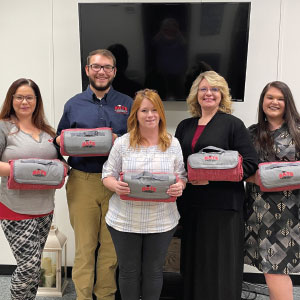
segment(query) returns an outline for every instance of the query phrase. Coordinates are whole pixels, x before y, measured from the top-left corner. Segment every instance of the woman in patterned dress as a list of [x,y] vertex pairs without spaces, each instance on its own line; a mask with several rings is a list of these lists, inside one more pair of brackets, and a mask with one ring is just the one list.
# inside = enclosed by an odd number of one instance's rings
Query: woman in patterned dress
[[[261,192],[257,184],[257,177],[253,176],[248,179],[246,190],[247,194],[247,209],[248,217],[246,223],[246,234],[245,263],[255,266],[264,274],[269,290],[271,300],[293,300],[293,288],[291,280],[288,274],[300,272],[300,241],[299,226],[300,190],[276,192]],[[261,94],[258,111],[258,124],[252,125],[249,129],[254,145],[259,156],[260,162],[285,161],[291,161],[300,160],[300,120],[291,91],[285,83],[279,81],[275,81],[266,85]]]

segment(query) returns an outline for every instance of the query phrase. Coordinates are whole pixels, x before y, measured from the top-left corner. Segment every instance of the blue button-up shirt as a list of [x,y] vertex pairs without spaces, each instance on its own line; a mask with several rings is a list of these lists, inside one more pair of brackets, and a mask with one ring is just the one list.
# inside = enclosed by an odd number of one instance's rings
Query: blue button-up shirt
[[[120,136],[127,132],[127,121],[132,105],[132,98],[115,90],[111,87],[109,91],[102,99],[98,99],[89,86],[85,91],[72,97],[65,105],[63,114],[58,126],[57,133],[59,135],[63,129],[76,128],[87,128],[110,127],[114,133]],[[108,158],[104,156],[97,157],[69,157],[68,162],[71,167],[81,171],[93,173],[101,173],[103,164]]]

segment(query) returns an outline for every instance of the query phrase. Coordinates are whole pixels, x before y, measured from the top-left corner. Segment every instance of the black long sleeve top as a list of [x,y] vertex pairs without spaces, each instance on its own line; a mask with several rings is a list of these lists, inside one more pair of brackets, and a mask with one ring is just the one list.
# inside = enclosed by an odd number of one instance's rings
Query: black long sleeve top
[[[257,168],[258,161],[256,152],[251,141],[249,134],[243,122],[235,116],[221,112],[217,112],[207,125],[196,143],[194,152],[192,150],[192,141],[198,125],[198,117],[189,118],[181,121],[176,130],[175,136],[177,137],[182,147],[185,164],[187,168],[187,159],[190,154],[197,152],[203,148],[209,146],[213,146],[221,148],[225,150],[236,150],[243,156],[243,164],[244,180],[254,174]],[[188,183],[183,195],[180,200],[183,209],[190,207],[201,207],[207,209],[242,210],[245,197],[245,193],[243,181],[239,182],[210,181],[208,185],[193,185]]]

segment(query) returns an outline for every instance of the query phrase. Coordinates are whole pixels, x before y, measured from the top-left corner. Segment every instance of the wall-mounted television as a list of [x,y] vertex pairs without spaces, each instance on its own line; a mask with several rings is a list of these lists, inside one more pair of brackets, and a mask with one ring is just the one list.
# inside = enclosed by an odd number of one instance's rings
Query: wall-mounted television
[[79,3],[80,40],[82,73],[82,89],[86,88],[88,84],[88,79],[85,73],[86,58],[89,52],[101,48],[108,48],[114,53],[117,59],[117,75],[113,83],[114,88],[131,96],[138,90],[147,87],[158,91],[164,101],[178,101],[186,99],[191,85],[196,76],[202,71],[211,69],[217,71],[228,81],[233,101],[243,101],[245,85],[250,15],[250,2],[230,2],[222,3],[210,2],[208,3]]

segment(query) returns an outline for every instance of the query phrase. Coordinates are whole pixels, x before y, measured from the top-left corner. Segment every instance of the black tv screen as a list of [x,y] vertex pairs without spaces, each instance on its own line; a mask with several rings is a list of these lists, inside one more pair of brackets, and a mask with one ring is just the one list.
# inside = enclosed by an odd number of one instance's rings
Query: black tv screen
[[243,101],[244,95],[246,71],[250,13],[250,3],[211,3],[79,3],[80,42],[81,52],[82,80],[82,89],[86,88],[88,84],[88,79],[85,73],[86,58],[89,52],[101,48],[107,48],[115,54],[117,61],[117,75],[113,83],[114,88],[133,97],[136,91],[143,88],[156,89],[164,101],[176,101],[185,100],[193,81],[201,71],[214,70],[223,76],[228,81],[233,101]]

